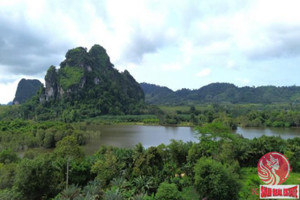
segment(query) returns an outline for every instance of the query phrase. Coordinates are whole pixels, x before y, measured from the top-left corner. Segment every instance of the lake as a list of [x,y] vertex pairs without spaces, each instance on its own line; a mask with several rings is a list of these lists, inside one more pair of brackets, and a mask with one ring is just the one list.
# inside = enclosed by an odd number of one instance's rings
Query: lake
[[300,135],[300,128],[263,128],[265,127],[257,128],[246,128],[238,127],[236,131],[237,133],[241,134],[245,138],[254,139],[252,138],[263,136],[261,135],[272,136],[279,136],[284,139],[294,138],[295,137],[299,137]]
[[87,142],[87,145],[84,146],[85,151],[89,154],[93,153],[98,150],[101,145],[113,146],[118,147],[131,148],[140,142],[143,146],[147,148],[151,146],[157,146],[162,143],[169,144],[171,139],[180,140],[185,142],[190,141],[199,141],[196,137],[196,133],[194,132],[193,128],[189,127],[181,127],[159,126],[153,126],[131,125],[100,125],[98,126],[91,126],[89,129],[93,131],[97,131],[97,133],[91,135]]
[[[192,127],[181,127],[159,126],[128,125],[92,125],[94,126],[89,126],[89,130],[93,131],[84,148],[84,149],[87,154],[91,154],[97,151],[101,145],[129,148],[133,147],[140,142],[143,146],[147,148],[151,146],[157,146],[162,143],[169,144],[171,139],[180,140],[185,142],[190,141],[197,142],[198,140],[196,136],[196,133]],[[284,139],[300,136],[300,128],[243,128],[239,127],[236,131],[237,133],[241,134],[246,138],[252,139],[255,137],[259,137],[263,135],[272,136],[280,136]]]

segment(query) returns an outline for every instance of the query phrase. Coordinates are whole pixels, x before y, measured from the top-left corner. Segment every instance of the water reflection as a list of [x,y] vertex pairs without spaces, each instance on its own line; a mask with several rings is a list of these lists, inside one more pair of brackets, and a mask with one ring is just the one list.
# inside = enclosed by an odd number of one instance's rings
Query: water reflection
[[91,153],[95,152],[101,145],[114,146],[118,147],[131,148],[140,142],[143,146],[147,148],[151,146],[157,146],[162,143],[169,144],[171,139],[180,140],[185,142],[192,141],[199,141],[195,136],[194,128],[188,127],[149,126],[125,125],[110,125],[108,126],[100,125],[98,126],[94,126],[89,129],[94,131],[98,130],[98,134],[94,134],[88,141],[88,144],[84,146],[86,152]]
[[[157,146],[162,143],[169,144],[171,139],[180,140],[186,142],[190,141],[197,142],[199,141],[193,128],[189,127],[160,126],[152,126],[130,125],[100,125],[96,126],[94,125],[88,128],[93,132],[88,141],[87,145],[84,146],[85,152],[88,154],[92,154],[97,151],[100,147],[102,145],[112,146],[126,148],[131,148],[140,142],[143,146],[147,148],[151,146]],[[292,138],[300,136],[300,129],[286,128],[244,128],[238,127],[236,133],[242,134],[246,138],[252,139],[263,135],[270,136],[280,136],[284,139]]]
[[299,137],[300,135],[300,128],[259,128],[244,128],[238,127],[238,130],[237,128],[236,133],[243,135],[244,138],[252,139],[256,137],[257,138],[263,136],[261,135],[272,136],[279,136],[284,139],[294,138],[295,137]]

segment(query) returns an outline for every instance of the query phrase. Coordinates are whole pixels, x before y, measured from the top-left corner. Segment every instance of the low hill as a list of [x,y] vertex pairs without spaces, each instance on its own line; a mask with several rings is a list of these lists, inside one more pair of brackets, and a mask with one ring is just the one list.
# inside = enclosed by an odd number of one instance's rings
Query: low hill
[[163,100],[161,99],[166,99],[171,98],[170,96],[174,95],[174,91],[166,87],[162,87],[157,85],[145,83],[142,83],[140,84],[145,94],[145,99],[147,103],[158,104]]

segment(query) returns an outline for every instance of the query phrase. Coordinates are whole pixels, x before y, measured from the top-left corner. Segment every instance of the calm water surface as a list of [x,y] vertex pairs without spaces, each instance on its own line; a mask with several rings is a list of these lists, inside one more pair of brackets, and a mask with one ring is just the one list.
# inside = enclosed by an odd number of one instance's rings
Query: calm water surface
[[235,131],[240,134],[245,138],[254,139],[252,138],[263,136],[261,135],[272,136],[279,136],[284,139],[287,139],[296,137],[300,137],[300,128],[259,128],[245,128],[237,127],[239,128]]
[[153,126],[131,125],[100,125],[90,127],[90,130],[97,131],[97,133],[91,135],[87,142],[89,142],[84,146],[86,153],[92,153],[98,150],[101,145],[130,148],[133,147],[140,142],[143,146],[147,148],[151,146],[157,146],[162,143],[169,144],[171,139],[180,140],[185,142],[190,141],[199,141],[195,136],[196,135],[192,127],[187,127]]
[[[100,125],[96,126],[90,126],[89,130],[95,131],[91,135],[84,147],[86,153],[91,154],[97,151],[101,145],[129,148],[133,147],[140,142],[143,146],[147,148],[151,146],[157,146],[162,143],[169,144],[171,139],[180,140],[185,142],[190,141],[196,142],[198,141],[196,132],[190,127],[177,127],[155,126],[131,125]],[[255,137],[259,137],[263,135],[272,136],[280,136],[284,139],[292,138],[300,136],[300,128],[244,128],[238,127],[236,133],[242,134],[246,138],[252,139]]]

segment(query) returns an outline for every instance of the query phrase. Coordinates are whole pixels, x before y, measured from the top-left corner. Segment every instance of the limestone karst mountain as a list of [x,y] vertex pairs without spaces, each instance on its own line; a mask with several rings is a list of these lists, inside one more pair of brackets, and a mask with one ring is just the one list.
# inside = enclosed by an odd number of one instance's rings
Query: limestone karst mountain
[[42,85],[42,84],[39,80],[21,79],[18,85],[16,92],[15,97],[13,101],[13,104],[19,104],[23,103],[27,100],[33,97],[41,87]]

